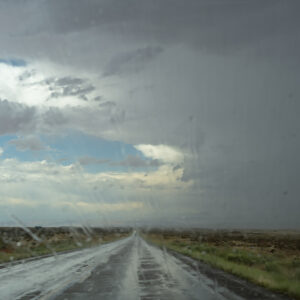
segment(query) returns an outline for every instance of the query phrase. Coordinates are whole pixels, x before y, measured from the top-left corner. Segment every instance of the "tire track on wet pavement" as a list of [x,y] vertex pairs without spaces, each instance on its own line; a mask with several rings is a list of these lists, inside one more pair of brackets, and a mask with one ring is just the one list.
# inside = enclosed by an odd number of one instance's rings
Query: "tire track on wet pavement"
[[[198,274],[194,273],[190,273],[190,267],[183,266],[182,263],[168,253],[150,245],[143,240],[139,238],[139,268],[138,272],[139,276],[140,300],[149,300],[160,299],[165,300],[170,299],[179,300],[183,299],[192,300],[202,299],[209,300],[219,300],[227,299],[223,295],[203,281],[199,280]],[[231,294],[231,300],[236,299],[241,299],[233,294]]]
[[[0,270],[0,296],[5,296],[0,299],[10,300],[35,300],[39,299],[72,300],[92,300],[96,299],[109,300],[195,300],[199,299],[208,300],[248,300],[252,299],[269,300],[284,300],[289,298],[278,295],[249,283],[236,277],[180,254],[160,248],[150,244],[134,233],[131,237],[95,248],[62,255],[57,258],[46,258],[14,266]],[[21,278],[25,278],[20,282]]]
[[74,284],[58,296],[54,298],[58,300],[99,299],[119,299],[120,290],[122,288],[120,279],[124,277],[128,264],[128,258],[131,253],[133,245],[132,242],[128,243],[116,253],[111,255],[108,261],[104,264],[102,264],[95,268],[87,279],[82,282]]
[[[149,250],[145,248],[140,249],[140,263],[138,273],[139,284],[140,290],[140,300],[165,299],[169,299],[176,284],[168,275],[168,274],[163,271],[161,267],[156,261]],[[173,295],[172,299],[174,299],[176,295]]]
[[177,253],[166,251],[150,244],[138,236],[133,235],[120,249],[109,257],[108,261],[100,265],[94,269],[89,277],[82,282],[75,284],[67,289],[61,294],[54,299],[59,300],[83,300],[95,299],[114,300],[118,299],[123,300],[132,300],[136,299],[145,300],[195,300],[199,299],[208,300],[239,300],[243,299],[248,300],[253,299],[268,300],[266,299],[280,300],[287,299],[256,286],[248,283],[224,272],[222,274],[222,280],[220,280],[220,270],[215,270],[209,266]]
[[[137,299],[144,300],[165,300],[169,299],[180,300],[192,300],[196,299],[215,300],[227,299],[215,289],[203,282],[199,282],[199,278],[183,268],[177,259],[169,254],[157,248],[150,245],[138,237],[134,237],[117,252],[110,256],[109,260],[95,268],[87,279],[68,288],[54,299],[59,300],[73,300],[93,299],[116,300],[114,299],[131,300]],[[240,299],[231,293],[229,299]]]

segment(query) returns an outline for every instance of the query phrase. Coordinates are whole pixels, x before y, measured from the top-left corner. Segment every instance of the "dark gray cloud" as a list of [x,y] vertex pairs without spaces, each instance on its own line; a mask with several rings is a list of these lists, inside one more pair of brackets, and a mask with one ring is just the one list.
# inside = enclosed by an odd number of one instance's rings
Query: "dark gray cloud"
[[[219,224],[223,226],[274,227],[300,227],[297,215],[299,208],[298,196],[300,191],[296,181],[300,175],[298,170],[300,145],[299,126],[299,87],[300,19],[298,15],[300,1],[262,0],[245,1],[241,0],[151,0],[147,1],[133,0],[89,0],[85,1],[73,0],[34,1],[22,2],[5,1],[7,8],[0,2],[0,35],[5,46],[0,49],[0,56],[6,58],[13,54],[26,60],[48,62],[69,68],[71,76],[50,78],[46,83],[49,87],[53,98],[67,96],[94,100],[83,107],[48,108],[41,111],[18,104],[0,101],[0,133],[17,133],[36,130],[38,118],[38,130],[59,134],[65,130],[70,129],[93,135],[134,145],[143,144],[174,146],[184,153],[183,182],[193,182],[193,186],[168,202],[159,195],[155,195],[164,211],[169,211],[172,206],[174,217],[190,209],[187,219],[193,214],[204,224]],[[146,168],[150,165],[158,166],[158,162],[144,160],[139,157],[131,156],[120,162],[104,162],[95,158],[83,157],[79,162],[83,164],[107,163],[130,168]],[[80,74],[96,74],[104,91],[96,94],[92,84]],[[31,73],[24,73],[19,79],[25,81]]]
[[57,86],[62,86],[60,87],[69,86],[75,86],[82,85],[84,82],[84,80],[80,78],[68,77],[62,77],[64,78],[59,78],[55,80],[56,79],[51,79],[45,80],[49,83],[54,83],[56,87]]
[[68,123],[68,121],[61,110],[57,108],[53,107],[51,108],[50,108],[42,115],[43,123],[45,123],[45,125],[50,127],[55,126],[61,126],[67,123]]
[[49,150],[49,148],[44,145],[39,138],[38,138],[34,136],[24,136],[26,137],[21,137],[17,139],[10,140],[9,143],[15,146],[17,150],[21,151],[25,151],[29,150],[34,151]]
[[250,228],[259,227],[296,228],[300,226],[298,214],[298,202],[299,186],[296,181],[300,174],[295,165],[300,163],[299,159],[293,155],[292,158],[279,159],[277,162],[264,159],[259,161],[248,162],[219,163],[215,165],[197,165],[201,170],[201,180],[197,181],[198,187],[201,191],[202,207],[204,211],[215,214],[215,218],[222,224],[226,226],[241,226]]
[[36,123],[36,109],[33,107],[29,107],[25,105],[19,104],[21,103],[10,102],[6,100],[0,100],[0,134],[6,134],[23,133],[30,132],[35,129]]
[[141,70],[147,62],[152,60],[163,51],[163,47],[153,47],[149,46],[147,47],[138,49],[128,52],[122,53],[118,55],[111,60],[106,67],[102,76],[120,75],[124,73],[133,72],[137,72]]
[[[121,125],[126,120],[125,111],[121,109],[113,102],[107,101],[95,107],[79,106],[68,106],[63,108],[53,107],[32,107],[27,105],[0,99],[0,135],[8,134],[25,135],[29,136],[37,133],[56,134],[64,134],[68,129],[77,130],[92,135],[106,137]],[[18,140],[13,143],[21,147],[22,142]],[[28,141],[30,143],[31,137]]]
[[[143,49],[147,45],[154,45],[163,48],[165,53],[169,47],[174,45],[187,46],[207,54],[217,54],[248,55],[267,59],[276,58],[294,60],[300,49],[300,38],[298,32],[300,22],[297,13],[300,5],[298,1],[291,0],[287,1],[273,0],[259,1],[229,0],[225,1],[189,0],[184,2],[180,0],[151,1],[126,0],[121,2],[116,0],[84,1],[75,0],[49,1],[34,1],[23,4],[16,2],[1,4],[0,11],[0,35],[6,47],[0,50],[0,55],[6,58],[8,54],[18,57],[23,57],[33,61],[46,58],[59,64],[77,66],[81,68],[88,67],[103,74],[113,57],[117,57],[118,53],[126,53],[138,48]],[[25,20],[22,26],[14,26],[20,19]]]
[[61,113],[67,121],[64,126],[67,128],[78,130],[85,133],[101,137],[106,138],[115,132],[125,122],[126,118],[125,111],[117,107],[113,108],[111,106],[95,108],[96,107],[66,107],[65,109],[61,109]]
[[88,94],[89,94],[95,90],[94,86],[83,79],[74,77],[64,77],[62,78],[50,78],[46,79],[43,83],[47,85],[48,85],[49,89],[51,92],[50,98],[54,98],[70,96],[74,96],[80,98],[84,100],[88,100]]
[[102,101],[102,96],[99,96],[99,95],[95,97],[94,96],[93,100],[98,102]]
[[[216,52],[225,52],[239,49],[248,45],[263,46],[264,42],[272,43],[272,38],[278,47],[284,39],[284,44],[280,47],[279,52],[286,50],[294,51],[299,48],[299,38],[298,34],[299,20],[297,13],[299,6],[299,1],[276,1],[267,0],[262,2],[258,0],[250,1],[223,1],[219,0],[209,1],[190,0],[186,1],[176,0],[159,1],[155,0],[145,1],[131,0],[119,1],[115,0],[89,1],[84,2],[78,1],[62,0],[64,1],[48,1],[45,7],[48,18],[47,29],[61,33],[79,31],[98,27],[115,35],[121,35],[150,41],[187,43],[201,49]],[[287,42],[293,49],[286,47]],[[274,53],[279,49],[273,49]]]
[[99,105],[99,107],[108,108],[112,108],[116,106],[116,103],[112,101],[104,101],[106,102],[101,102]]

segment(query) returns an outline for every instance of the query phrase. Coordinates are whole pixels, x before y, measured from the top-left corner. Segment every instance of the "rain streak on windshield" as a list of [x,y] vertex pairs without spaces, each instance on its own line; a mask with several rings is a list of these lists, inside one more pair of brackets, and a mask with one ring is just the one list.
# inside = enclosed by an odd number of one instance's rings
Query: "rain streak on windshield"
[[299,2],[291,0],[146,0],[55,0],[47,1],[35,0],[13,1],[1,0],[0,6],[0,299],[145,299],[300,299],[300,184],[299,134],[300,92],[300,35]]

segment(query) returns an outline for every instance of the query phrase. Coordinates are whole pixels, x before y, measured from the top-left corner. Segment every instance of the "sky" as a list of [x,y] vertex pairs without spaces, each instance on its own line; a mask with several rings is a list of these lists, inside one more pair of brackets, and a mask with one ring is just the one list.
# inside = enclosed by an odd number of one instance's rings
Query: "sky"
[[299,1],[255,0],[117,0],[12,0],[0,0],[0,226],[9,225],[16,226],[16,219],[33,226],[87,225],[94,226],[158,226],[224,228],[260,228],[299,229],[300,159],[299,117],[300,109],[300,36]]

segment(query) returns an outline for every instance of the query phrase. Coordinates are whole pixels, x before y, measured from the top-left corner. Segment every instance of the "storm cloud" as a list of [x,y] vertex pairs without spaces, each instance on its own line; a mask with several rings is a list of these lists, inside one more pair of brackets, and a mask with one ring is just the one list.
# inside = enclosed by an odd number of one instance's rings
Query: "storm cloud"
[[[297,35],[299,24],[297,13],[300,4],[296,1],[258,1],[206,1],[190,0],[186,1],[174,0],[161,1],[155,0],[141,2],[136,0],[119,1],[115,0],[111,1],[107,0],[97,1],[91,0],[84,3],[77,1],[64,0],[47,2],[47,12],[49,12],[49,21],[47,28],[56,32],[63,33],[85,30],[98,27],[115,35],[120,34],[139,39],[164,43],[185,43],[206,51],[221,52],[235,51],[256,44],[268,48],[274,44],[278,46],[284,41],[284,45],[279,49],[279,53],[285,49],[295,55],[300,46],[299,41],[291,37]],[[269,45],[265,43],[267,38]]]
[[[134,50],[134,51],[124,53],[120,54],[112,59],[108,64],[105,69],[103,76],[120,75],[125,72],[131,72],[135,71],[136,72],[142,69],[144,64],[154,59],[157,55],[164,50],[160,47],[151,47],[147,46],[149,47]],[[133,66],[131,71],[130,69],[130,65]]]
[[45,79],[44,82],[48,87],[51,92],[50,97],[51,98],[65,97],[70,96],[74,96],[80,98],[84,100],[88,100],[87,98],[88,94],[95,90],[95,87],[91,84],[87,83],[84,79],[73,77],[65,77],[61,78],[57,78],[55,79],[53,78]]
[[6,134],[26,132],[31,132],[35,127],[36,110],[34,107],[30,107],[18,103],[10,102],[7,100],[0,100],[0,134]]
[[[57,170],[66,170],[67,174],[92,166],[103,167],[94,177],[87,173],[78,174],[78,178],[88,178],[88,187],[101,191],[95,196],[110,202],[121,197],[144,201],[145,206],[152,208],[152,213],[147,211],[147,222],[155,217],[155,224],[185,219],[201,226],[299,228],[300,222],[297,213],[300,209],[298,198],[300,191],[298,183],[300,159],[299,115],[300,109],[299,67],[300,37],[299,1],[190,0],[186,1],[172,0],[161,1],[115,0],[56,0],[50,1],[0,2],[0,38],[3,45],[0,50],[1,65],[0,102],[0,135],[14,134],[20,137],[44,135],[52,139],[65,135],[72,131],[88,136],[129,145],[140,153],[128,153],[121,147],[122,159],[102,159],[100,154],[95,158],[90,153],[76,157],[78,163],[68,167],[56,166]],[[34,140],[15,139],[10,142],[20,149],[34,150],[39,148]],[[15,57],[27,63],[21,66],[12,66]],[[113,173],[105,173],[103,165],[120,170]],[[70,193],[59,187],[66,194]]]

